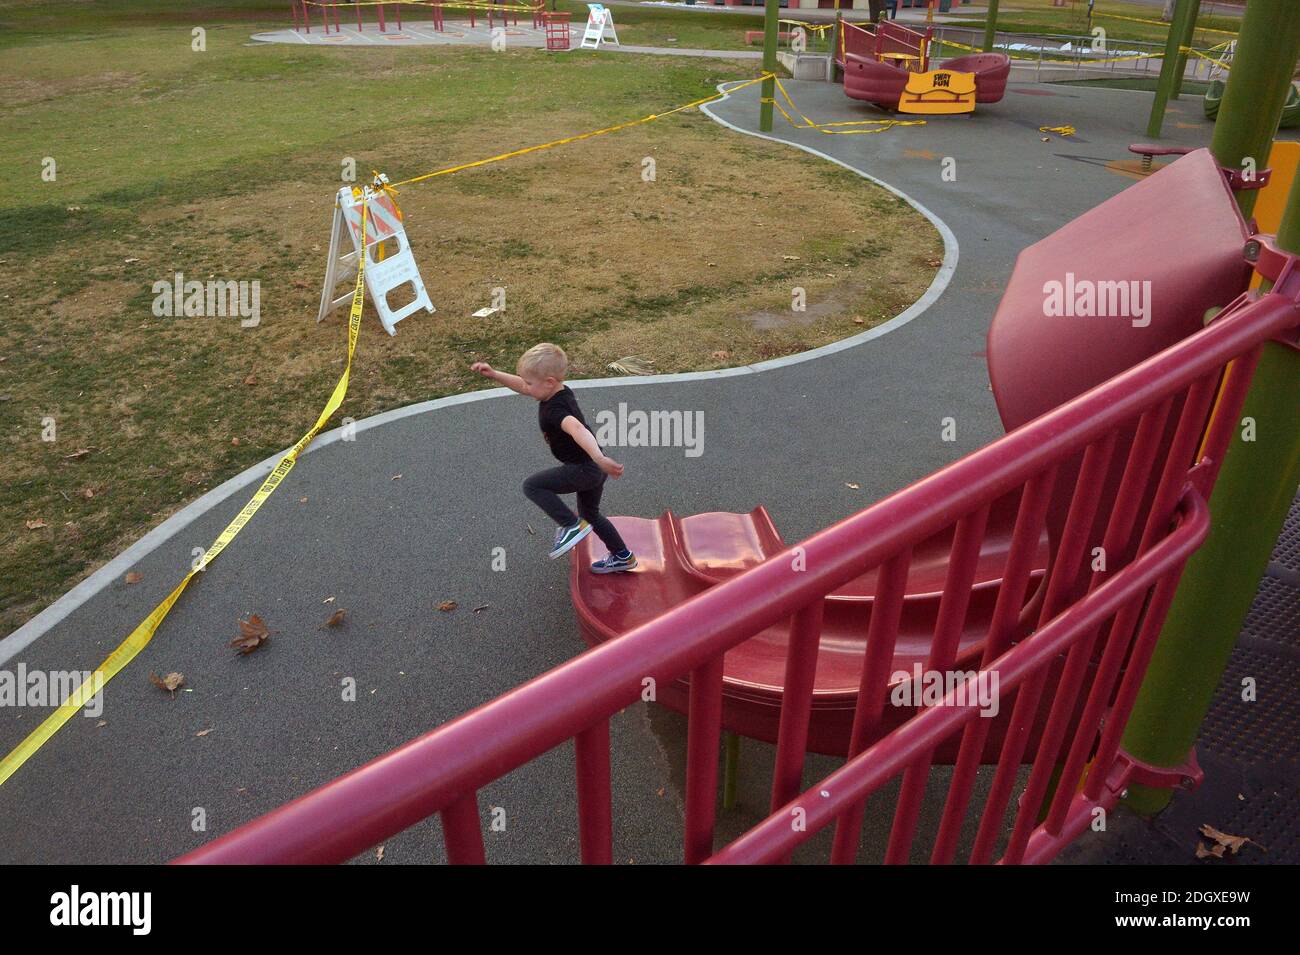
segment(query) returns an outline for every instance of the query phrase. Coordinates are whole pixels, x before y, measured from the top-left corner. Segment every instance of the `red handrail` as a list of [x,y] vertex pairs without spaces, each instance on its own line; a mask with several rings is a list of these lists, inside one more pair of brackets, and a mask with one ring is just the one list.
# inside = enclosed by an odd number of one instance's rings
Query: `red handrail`
[[[961,617],[962,548],[977,547],[988,503],[1019,487],[1025,488],[1008,567],[979,673],[998,672],[1005,687],[1040,686],[1062,651],[1071,655],[1053,695],[1048,727],[1074,729],[1054,733],[1054,747],[1068,746],[1069,758],[1096,753],[1082,794],[1069,778],[1058,787],[1048,824],[1035,826],[1037,805],[1022,806],[1004,861],[1045,861],[1073,835],[1090,807],[1114,803],[1113,769],[1126,765],[1117,743],[1183,562],[1206,533],[1204,501],[1233,428],[1261,343],[1300,323],[1295,301],[1274,292],[1252,301],[1244,294],[1206,328],[1023,427],[611,642],[604,644],[179,859],[184,863],[339,863],[440,812],[451,861],[478,862],[485,857],[475,795],[481,788],[571,738],[577,738],[583,861],[610,861],[608,718],[640,698],[645,678],[669,682],[691,673],[686,859],[701,862],[711,853],[723,653],[770,626],[793,620],[772,816],[713,857],[717,862],[777,860],[832,820],[851,833],[865,797],[901,771],[914,774],[899,804],[890,849],[892,862],[906,857],[919,798],[917,787],[937,746],[961,732],[961,747],[933,859],[949,861],[967,806],[988,728],[970,709],[939,706],[926,710],[866,749],[821,783],[795,799],[811,697],[808,663],[822,597],[872,568],[880,568],[880,618],[873,617],[867,661],[893,647],[887,582],[905,572],[911,546],[957,523],[946,598],[958,607],[941,612],[931,659],[935,662],[945,623]],[[1121,488],[1110,502],[1080,481],[1055,562],[1072,572],[1093,513],[1101,506],[1122,549],[1153,472],[1159,476],[1136,556],[1126,566],[1095,578],[1086,596],[1064,606],[1052,605],[1071,573],[1053,574],[1037,632],[1013,646],[1011,622],[1021,610],[1029,568],[1022,556],[1041,533],[1046,500],[1061,463],[1084,451],[1083,470],[1105,468],[1119,431],[1138,423]],[[871,664],[865,667],[857,717],[867,726],[883,685]],[[1198,466],[1189,471],[1221,373],[1232,362]],[[1168,414],[1180,402],[1183,409],[1166,460],[1154,457]],[[1099,626],[1113,621],[1091,686],[1083,678]],[[1039,749],[1030,786],[1050,776],[1057,751]],[[998,773],[1019,762],[1016,736],[1007,734]],[[857,847],[846,835],[836,839],[838,861],[849,861]],[[983,830],[1007,808],[988,797]],[[793,831],[788,816],[795,808],[807,814],[806,830]],[[975,862],[988,855],[992,844],[973,850]]]

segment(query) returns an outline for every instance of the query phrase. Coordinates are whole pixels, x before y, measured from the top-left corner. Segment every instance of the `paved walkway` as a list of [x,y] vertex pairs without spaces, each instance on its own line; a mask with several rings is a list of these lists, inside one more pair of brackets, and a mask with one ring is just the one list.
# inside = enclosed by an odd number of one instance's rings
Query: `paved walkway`
[[[418,406],[363,424],[352,442],[323,437],[230,549],[189,588],[149,648],[108,687],[102,717],[75,719],[0,790],[0,862],[160,862],[188,850],[581,653],[562,564],[545,560],[546,524],[519,492],[521,477],[545,463],[530,400],[495,392]],[[768,506],[789,541],[806,535],[1001,434],[982,358],[986,327],[1017,252],[1130,183],[1103,167],[1142,135],[1148,96],[1123,91],[1014,85],[1005,100],[980,112],[877,135],[833,136],[779,126],[776,137],[888,182],[931,210],[947,234],[948,251],[933,301],[872,339],[764,371],[585,383],[579,393],[588,414],[626,402],[633,408],[704,411],[707,453],[687,458],[678,448],[621,451],[628,475],[606,493],[611,512],[646,516]],[[189,566],[192,548],[206,546],[239,509],[269,463],[207,495],[194,513],[180,514],[124,559],[85,583],[66,616],[41,633],[59,609],[0,643],[0,664],[52,670],[91,670],[161,600]],[[637,705],[613,721],[617,859],[644,862],[680,860],[682,737],[679,717]],[[492,860],[576,860],[571,747],[564,747],[483,791],[482,805],[506,808],[508,829],[488,836]],[[720,818],[720,834],[731,835],[763,809],[771,748],[745,741],[741,808]],[[790,83],[801,108],[825,122],[871,114],[832,85]],[[388,844],[384,861],[411,862],[442,858],[441,837],[432,821]],[[238,659],[226,644],[251,611],[277,631],[265,649]],[[1191,145],[1208,143],[1210,129],[1189,100],[1170,119],[1169,142]],[[756,87],[709,107],[716,120],[749,130],[757,119]],[[45,711],[0,709],[0,750],[7,751],[35,726]],[[190,689],[170,699],[149,683],[148,673],[184,672]],[[1044,142],[1039,126],[1076,125],[1077,138]],[[884,811],[870,817],[864,839],[876,839],[889,820]],[[940,418],[957,419],[957,443],[940,441]],[[940,179],[942,157],[956,158],[956,182]],[[349,611],[341,628],[320,627],[336,607]],[[357,702],[343,702],[340,680],[356,679]],[[490,569],[495,547],[507,549],[507,571]],[[143,582],[128,588],[121,581],[127,568],[143,573]],[[190,827],[198,808],[206,812],[207,832]],[[368,318],[360,347],[380,332]],[[451,614],[434,609],[444,599],[459,603]]]

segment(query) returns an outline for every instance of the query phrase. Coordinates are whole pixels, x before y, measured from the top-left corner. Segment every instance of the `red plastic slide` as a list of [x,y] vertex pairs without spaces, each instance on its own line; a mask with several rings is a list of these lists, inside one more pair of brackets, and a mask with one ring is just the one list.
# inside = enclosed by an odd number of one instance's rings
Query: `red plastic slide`
[[[1208,150],[1198,149],[1021,252],[987,337],[990,377],[1003,423],[1010,431],[1199,330],[1206,310],[1227,304],[1246,288],[1249,272],[1241,251],[1248,232],[1224,178]],[[605,551],[593,534],[576,549],[571,574],[571,594],[584,639],[592,645],[612,639],[764,560],[795,560],[763,507],[746,514],[707,513],[681,519],[668,512],[657,519],[613,518],[640,565],[632,574],[594,575],[586,568]],[[875,597],[875,574],[857,580],[825,598],[808,749],[829,754],[845,754],[863,667],[865,639]],[[776,740],[789,627],[782,624],[740,645],[725,656],[723,727],[767,742]],[[910,675],[915,665],[926,666],[952,544],[950,532],[924,542],[914,550],[891,673]],[[954,669],[975,669],[998,594],[1019,498],[1018,490],[991,508]],[[1042,581],[1062,533],[1078,466],[1077,460],[1061,467],[1047,508],[1046,531],[1035,555],[1033,581]],[[1132,439],[1132,428],[1117,439],[1103,482],[1118,485]],[[685,712],[687,683],[657,688],[657,702]],[[915,714],[915,706],[885,706],[877,737]],[[1020,635],[1035,621],[1041,589],[1032,583],[1020,615]],[[994,720],[984,755],[994,759],[1010,714],[1009,709]],[[1171,408],[1163,444],[1153,448],[1161,461],[1180,409]],[[1092,541],[1111,515],[1098,513]],[[1031,739],[1024,758],[1032,758],[1036,741]],[[953,754],[940,751],[935,760],[950,760]],[[1083,573],[1072,589],[1088,585]]]

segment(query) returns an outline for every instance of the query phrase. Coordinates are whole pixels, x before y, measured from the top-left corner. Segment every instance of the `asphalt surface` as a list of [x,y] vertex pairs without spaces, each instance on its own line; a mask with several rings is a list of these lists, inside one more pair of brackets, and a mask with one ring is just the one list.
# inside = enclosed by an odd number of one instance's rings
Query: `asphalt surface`
[[[520,494],[521,479],[548,462],[529,399],[513,396],[457,404],[393,421],[310,451],[232,547],[188,589],[148,649],[107,688],[101,718],[76,717],[0,789],[0,862],[161,862],[190,849],[577,655],[583,649],[568,598],[565,563],[546,560],[547,520]],[[780,139],[821,150],[908,193],[946,222],[961,247],[954,277],[937,302],[909,323],[851,349],[761,373],[694,381],[642,381],[578,391],[588,418],[605,407],[704,412],[704,454],[687,458],[680,448],[619,448],[627,475],[606,489],[607,513],[653,516],[670,507],[680,514],[767,506],[789,542],[805,536],[1001,434],[982,358],[985,331],[1018,251],[1131,183],[1102,167],[1143,137],[1148,95],[1122,91],[1014,84],[1003,102],[964,116],[876,135],[833,136],[777,125]],[[4,665],[8,668],[92,670],[168,592],[189,567],[193,547],[205,547],[242,506],[252,488],[235,493],[136,562],[143,581],[128,588],[119,577]],[[616,861],[665,862],[681,860],[681,720],[639,704],[616,718],[613,728]],[[507,829],[487,834],[490,861],[576,861],[572,748],[566,745],[482,791],[481,806],[506,808]],[[740,809],[720,817],[719,833],[733,834],[765,804],[770,748],[745,740]],[[790,83],[801,108],[824,122],[876,115],[832,85]],[[384,863],[443,859],[439,824],[431,820],[388,843]],[[1167,142],[1203,146],[1210,136],[1195,101],[1186,98],[1169,120]],[[241,618],[254,611],[275,631],[267,647],[241,658],[227,646]],[[45,709],[0,708],[0,749],[7,752],[37,725]],[[711,107],[719,119],[744,127],[757,125],[756,87]],[[149,682],[149,673],[184,672],[189,687],[171,699]],[[866,841],[888,825],[888,802],[868,818]],[[1077,137],[1044,141],[1039,126],[1077,126]],[[957,419],[957,441],[941,441],[941,418]],[[940,179],[943,156],[957,160],[955,183]],[[343,701],[341,680],[355,678],[358,699]],[[321,626],[337,607],[348,611],[340,628]],[[506,549],[506,571],[490,568],[496,547]],[[380,330],[368,315],[361,345]],[[809,771],[829,771],[836,761],[815,759]],[[205,812],[206,832],[193,829],[197,809]],[[458,602],[452,613],[435,609],[444,599]]]

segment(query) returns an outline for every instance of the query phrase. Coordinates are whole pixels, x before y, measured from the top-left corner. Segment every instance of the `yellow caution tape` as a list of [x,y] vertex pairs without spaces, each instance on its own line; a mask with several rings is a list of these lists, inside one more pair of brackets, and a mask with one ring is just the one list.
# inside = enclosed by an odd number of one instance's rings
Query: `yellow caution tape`
[[1039,127],[1040,132],[1054,133],[1064,137],[1073,136],[1077,131],[1075,127],[1068,125],[1060,126],[1047,126]]
[[781,18],[777,21],[782,24],[794,25],[813,32],[820,33],[833,28],[835,26],[834,22],[830,22],[821,24],[817,24],[790,19]]
[[[1172,25],[1168,22],[1101,12],[1094,12],[1093,16],[1157,25],[1168,28]],[[1237,36],[1238,32],[1200,26],[1196,26],[1193,30],[1232,36]]]
[[[869,120],[823,123],[816,123],[800,111],[784,87],[779,77],[774,77],[776,89],[803,123],[798,123],[776,98],[763,98],[761,102],[773,104],[793,127],[797,129],[807,128],[828,134],[859,134],[884,132],[896,126],[926,125],[926,120]],[[845,129],[836,127],[862,127],[873,126],[878,128],[863,128]]]
[[1193,55],[1199,58],[1204,59],[1218,66],[1228,72],[1231,68],[1231,63],[1208,54],[1213,51],[1219,47],[1212,48],[1211,51],[1200,51],[1190,47],[1180,47],[1180,52]]
[[541,151],[611,133],[653,121],[657,119],[706,104],[736,91],[758,83],[774,75],[767,73],[730,87],[723,91],[659,113],[650,114],[640,118],[580,134],[499,154],[488,158],[448,167],[393,183],[393,187],[404,186],[464,170],[495,163],[514,157]]
[[284,455],[256,492],[202,556],[197,566],[188,573],[168,596],[145,618],[76,691],[0,762],[0,785],[8,780],[55,733],[148,645],[160,625],[195,575],[200,572],[230,544],[290,472],[299,456],[342,403],[347,391],[364,302],[365,241],[368,204],[363,201],[361,232],[362,237],[357,276],[349,319],[348,348],[345,368],[329,399],[312,428]]

